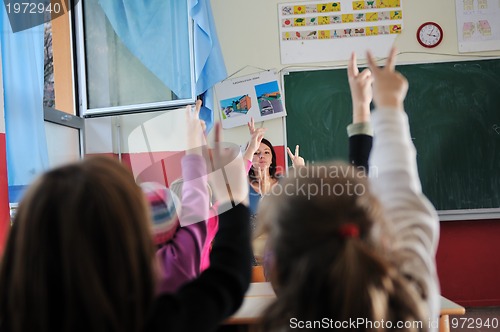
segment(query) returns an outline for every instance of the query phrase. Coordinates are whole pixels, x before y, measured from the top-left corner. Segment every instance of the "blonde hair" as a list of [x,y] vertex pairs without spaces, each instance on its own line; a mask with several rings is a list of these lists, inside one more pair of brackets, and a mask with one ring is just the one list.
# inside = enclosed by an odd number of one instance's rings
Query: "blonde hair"
[[[272,257],[271,272],[271,281],[277,293],[277,299],[265,313],[262,322],[262,330],[269,331],[289,327],[290,318],[307,321],[320,320],[325,317],[338,321],[362,318],[370,322],[391,321],[396,329],[396,321],[421,321],[423,331],[426,325],[418,294],[412,285],[398,270],[386,255],[377,234],[379,227],[384,234],[384,221],[379,202],[370,192],[368,182],[363,171],[342,162],[298,168],[277,185],[282,188],[273,189],[273,194],[263,199],[258,214],[259,229],[258,234],[268,233],[268,249]],[[342,232],[346,225],[353,229],[350,233]],[[368,328],[364,330],[378,330]]]

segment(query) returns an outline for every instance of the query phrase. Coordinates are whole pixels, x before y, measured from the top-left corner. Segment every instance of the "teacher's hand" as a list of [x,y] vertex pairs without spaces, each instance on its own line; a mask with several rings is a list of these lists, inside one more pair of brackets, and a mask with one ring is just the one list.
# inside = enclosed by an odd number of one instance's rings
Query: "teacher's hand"
[[296,145],[295,152],[293,155],[289,147],[287,147],[287,151],[289,156],[292,161],[292,166],[295,167],[305,166],[305,162],[303,158],[299,156],[299,145]]
[[262,140],[264,136],[265,128],[257,128],[259,129],[254,129],[252,133],[243,157],[246,160],[252,161],[254,153],[259,149]]

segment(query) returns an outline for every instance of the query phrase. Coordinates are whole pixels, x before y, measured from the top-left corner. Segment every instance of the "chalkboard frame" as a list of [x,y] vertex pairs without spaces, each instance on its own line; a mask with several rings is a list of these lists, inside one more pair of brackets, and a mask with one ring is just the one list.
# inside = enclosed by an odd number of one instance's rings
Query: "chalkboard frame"
[[[446,209],[438,210],[439,219],[442,221],[477,220],[500,219],[500,207],[496,208]],[[337,66],[317,66],[287,67],[281,71],[281,83],[284,102],[287,106],[287,92],[285,88],[285,79],[288,74],[296,72],[310,71],[341,70],[346,70],[347,66],[345,65],[339,65]],[[438,61],[405,62],[397,63],[397,66],[418,65],[445,63],[491,60],[500,60],[500,57],[495,56],[491,57],[487,56],[479,57],[473,57],[463,56],[463,59],[442,59]],[[287,117],[283,119],[283,136],[285,148],[288,144],[287,130],[287,118],[294,115],[287,112]],[[363,67],[362,62],[359,62],[361,67]],[[288,165],[288,157],[286,162]]]

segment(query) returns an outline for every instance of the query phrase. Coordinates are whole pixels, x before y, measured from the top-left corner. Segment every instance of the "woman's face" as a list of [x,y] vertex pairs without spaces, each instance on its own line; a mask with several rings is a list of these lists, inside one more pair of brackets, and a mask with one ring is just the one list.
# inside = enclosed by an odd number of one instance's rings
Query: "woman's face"
[[270,147],[263,143],[260,143],[259,149],[254,153],[252,161],[252,165],[254,169],[261,168],[259,169],[263,170],[269,169],[270,166],[272,161],[272,153]]

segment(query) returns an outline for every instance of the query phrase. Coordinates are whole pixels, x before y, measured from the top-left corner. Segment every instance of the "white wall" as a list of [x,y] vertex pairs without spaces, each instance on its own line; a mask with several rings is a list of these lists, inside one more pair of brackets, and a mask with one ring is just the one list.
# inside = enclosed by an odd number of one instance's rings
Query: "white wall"
[[[270,0],[211,0],[217,30],[228,73],[230,75],[246,66],[252,66],[266,69],[275,68],[280,70],[284,67],[280,62],[278,7],[278,3],[294,2],[298,1]],[[405,63],[465,60],[467,58],[448,55],[431,55],[421,54],[425,52],[458,55],[457,32],[455,16],[455,0],[402,0],[404,27],[402,34],[397,38],[395,44],[399,51],[406,53],[398,56],[398,63]],[[415,38],[417,28],[426,21],[434,21],[440,24],[444,31],[444,38],[442,43],[437,47],[429,51],[420,45]],[[274,145],[282,145],[283,129],[282,122],[278,120],[270,120],[263,125],[269,129],[266,135]],[[241,143],[248,136],[246,126],[226,131],[226,139]],[[346,61],[308,64],[308,66],[324,66],[345,65]],[[248,74],[259,70],[254,68],[249,68],[236,76]],[[483,55],[500,56],[500,51],[479,53]]]
[[47,143],[49,166],[51,168],[59,166],[68,163],[77,161],[81,158],[80,153],[80,130],[46,121],[44,123]]

